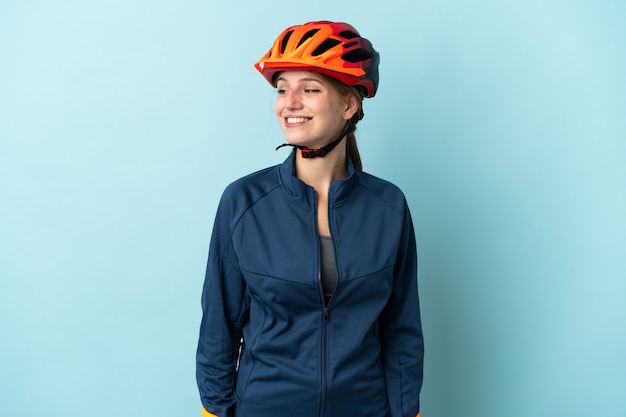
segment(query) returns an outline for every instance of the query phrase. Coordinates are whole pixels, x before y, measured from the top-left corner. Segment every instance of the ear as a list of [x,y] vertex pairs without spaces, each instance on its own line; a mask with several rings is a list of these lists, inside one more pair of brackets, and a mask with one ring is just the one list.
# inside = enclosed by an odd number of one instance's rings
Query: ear
[[346,101],[346,106],[344,111],[343,118],[345,120],[350,120],[357,111],[358,110],[360,105],[360,101],[352,94],[349,94],[345,97]]

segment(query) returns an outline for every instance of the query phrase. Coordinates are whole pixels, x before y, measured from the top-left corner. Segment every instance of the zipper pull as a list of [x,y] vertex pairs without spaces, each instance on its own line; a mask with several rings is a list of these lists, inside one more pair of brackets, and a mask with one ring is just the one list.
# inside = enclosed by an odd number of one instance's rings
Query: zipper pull
[[323,312],[324,323],[328,322],[329,318],[329,312],[328,307],[325,306]]

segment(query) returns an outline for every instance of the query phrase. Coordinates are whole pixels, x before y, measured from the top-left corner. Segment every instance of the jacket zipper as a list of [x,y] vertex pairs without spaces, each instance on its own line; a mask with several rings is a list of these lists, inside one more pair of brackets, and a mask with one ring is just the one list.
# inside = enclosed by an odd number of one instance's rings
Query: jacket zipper
[[328,318],[328,306],[324,297],[324,287],[322,284],[322,261],[320,251],[320,243],[319,230],[317,226],[317,192],[314,191],[314,203],[313,220],[317,252],[317,284],[319,289],[320,299],[322,306],[322,327],[320,341],[320,369],[321,367],[320,378],[321,393],[320,400],[320,417],[324,417],[326,414],[326,399],[328,387],[327,381],[326,360],[326,338]]
[[327,392],[327,357],[326,353],[327,335],[328,310],[327,306],[324,306],[322,327],[321,342],[321,389],[322,389],[320,401],[320,417],[325,417]]
[[328,305],[325,300],[322,282],[321,271],[321,263],[320,244],[319,231],[317,225],[317,217],[318,213],[317,208],[318,201],[317,192],[314,192],[315,197],[314,206],[314,226],[317,252],[317,276],[321,305],[322,303],[322,324],[320,345],[321,361],[320,359],[321,376],[320,417],[324,417],[326,409],[327,389],[327,325],[329,318],[329,312]]
[[335,257],[335,261],[337,272],[337,283],[329,299],[328,303],[326,303],[323,288],[321,274],[321,259],[319,245],[319,232],[317,229],[317,193],[315,193],[315,214],[316,236],[318,241],[317,246],[318,260],[317,264],[318,272],[318,281],[323,309],[321,347],[322,386],[322,393],[320,403],[320,417],[325,417],[327,394],[327,330],[327,324],[329,320],[329,307],[332,303],[336,295],[341,279],[339,272],[339,259],[337,253],[337,248],[331,223],[332,211],[331,206],[332,182],[328,192],[328,223]]

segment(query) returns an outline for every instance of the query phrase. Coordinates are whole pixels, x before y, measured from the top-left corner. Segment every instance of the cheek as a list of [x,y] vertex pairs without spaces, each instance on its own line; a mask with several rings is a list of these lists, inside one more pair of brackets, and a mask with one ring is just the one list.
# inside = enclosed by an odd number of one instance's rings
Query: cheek
[[275,102],[274,109],[275,113],[277,117],[280,117],[280,114],[282,106],[280,105],[280,101],[278,97]]
[[344,102],[338,97],[336,97],[330,102],[329,107],[329,113],[333,115],[333,117],[338,117],[336,118],[342,119],[343,117],[345,107]]

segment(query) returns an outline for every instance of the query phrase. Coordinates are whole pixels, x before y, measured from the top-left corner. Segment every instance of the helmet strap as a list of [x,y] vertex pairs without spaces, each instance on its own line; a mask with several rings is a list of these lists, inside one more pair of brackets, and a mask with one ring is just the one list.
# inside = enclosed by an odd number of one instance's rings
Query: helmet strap
[[276,149],[277,150],[285,146],[291,146],[300,150],[302,157],[308,159],[318,157],[324,157],[334,149],[343,139],[348,133],[353,126],[352,120],[350,121],[337,139],[333,141],[321,148],[309,148],[305,146],[301,145],[295,145],[287,143],[278,146]]

